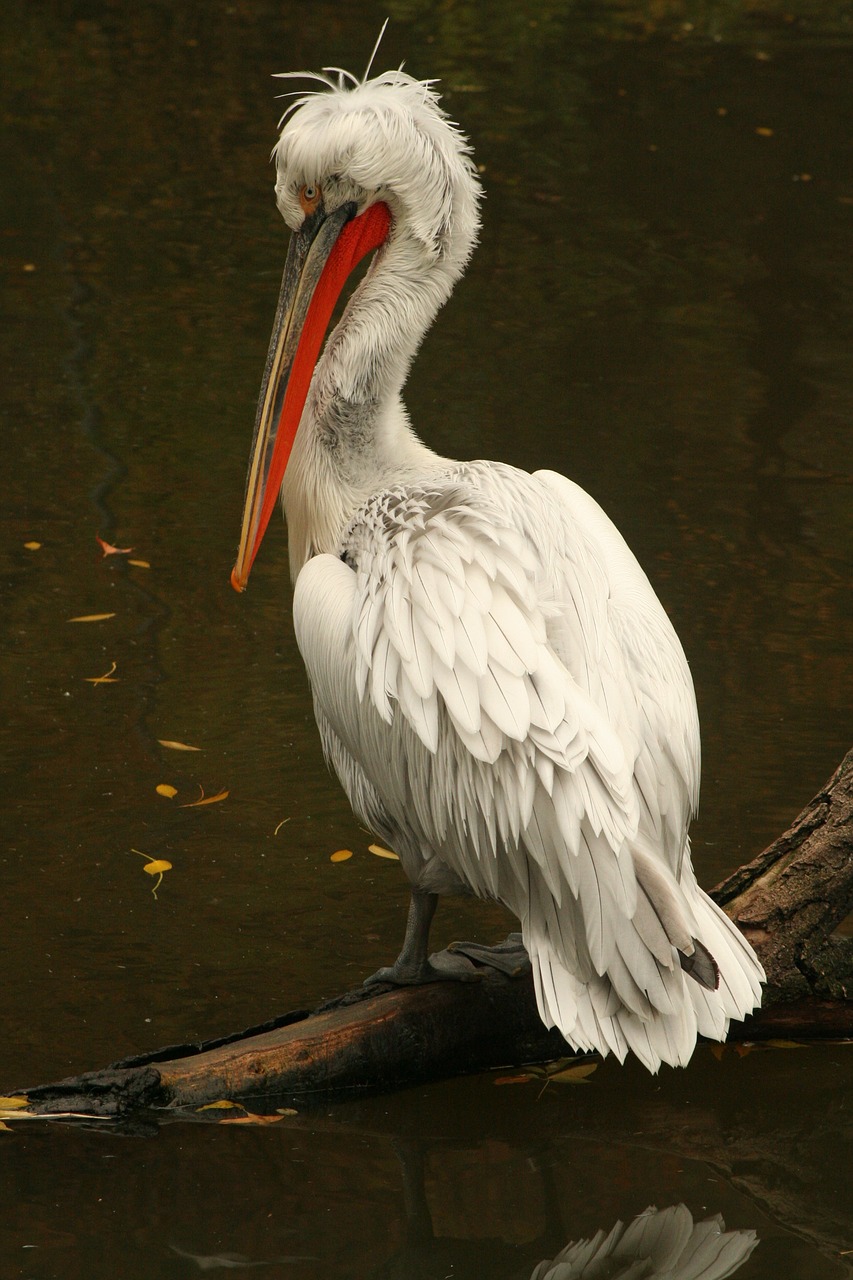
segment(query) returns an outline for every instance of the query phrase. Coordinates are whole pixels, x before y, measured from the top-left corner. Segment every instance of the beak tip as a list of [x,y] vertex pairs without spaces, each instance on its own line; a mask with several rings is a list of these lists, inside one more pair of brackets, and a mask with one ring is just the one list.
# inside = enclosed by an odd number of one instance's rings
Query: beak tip
[[241,593],[245,590],[246,584],[246,577],[241,577],[238,573],[237,565],[235,565],[231,572],[230,581],[231,585],[237,593]]

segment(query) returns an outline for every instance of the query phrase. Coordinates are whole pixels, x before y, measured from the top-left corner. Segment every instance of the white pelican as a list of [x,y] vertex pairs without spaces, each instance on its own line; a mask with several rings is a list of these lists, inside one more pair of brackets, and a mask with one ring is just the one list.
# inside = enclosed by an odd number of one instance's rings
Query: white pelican
[[[428,957],[429,928],[439,893],[471,893],[504,903],[519,919],[541,1017],[578,1049],[637,1055],[649,1069],[688,1062],[698,1034],[724,1040],[730,1018],[742,1018],[760,1001],[761,966],[737,930],[696,883],[689,854],[688,824],[698,802],[700,747],[691,672],[672,626],[628,546],[595,501],[571,481],[549,470],[530,474],[494,461],[459,462],[434,454],[414,434],[400,396],[409,366],[426,331],[466,266],[477,239],[481,191],[467,140],[441,109],[433,85],[396,70],[362,80],[333,68],[288,109],[275,151],[277,205],[292,234],[256,420],[234,586],[242,591],[280,492],[287,521],[296,637],[308,672],[324,750],[361,821],[397,852],[413,890],[404,946],[394,965],[373,977],[405,984],[471,974],[474,949]],[[373,250],[374,258],[319,355],[342,284],[357,262]]]

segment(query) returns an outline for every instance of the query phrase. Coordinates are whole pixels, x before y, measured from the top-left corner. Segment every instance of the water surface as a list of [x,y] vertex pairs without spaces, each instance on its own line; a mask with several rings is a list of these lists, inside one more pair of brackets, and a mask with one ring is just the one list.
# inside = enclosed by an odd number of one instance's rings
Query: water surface
[[[279,112],[273,71],[338,62],[360,70],[387,10],[393,15],[381,61],[442,80],[447,108],[472,137],[487,193],[481,248],[417,360],[406,398],[417,430],[440,452],[560,469],[588,488],[625,531],[675,621],[693,668],[703,726],[703,805],[693,844],[700,877],[709,886],[776,836],[822,784],[849,745],[853,215],[851,41],[840,6],[742,13],[732,5],[365,5],[44,3],[9,3],[2,19],[4,105],[0,223],[4,246],[3,697],[3,1035],[0,1076],[4,1086],[50,1080],[169,1042],[220,1034],[347,988],[397,951],[407,896],[397,867],[376,858],[323,765],[290,619],[284,527],[270,531],[246,597],[229,588],[256,393],[286,245],[267,160]],[[703,1049],[688,1072],[652,1078],[606,1064],[586,1086],[558,1091],[475,1080],[329,1109],[260,1130],[174,1124],[133,1137],[86,1130],[0,1134],[5,1184],[0,1273],[28,1277],[193,1275],[205,1267],[262,1264],[269,1274],[525,1276],[566,1244],[658,1204],[760,1232],[743,1277],[841,1275],[849,1159],[843,1148],[848,1049],[832,1047],[716,1059]],[[496,908],[453,903],[441,909],[435,940],[505,927]],[[173,863],[155,899],[138,851]],[[781,1141],[809,1146],[797,1168],[775,1158]],[[199,792],[231,791],[222,804],[183,809]],[[103,558],[95,535],[134,553]],[[112,612],[102,623],[69,624],[69,617]],[[199,746],[195,753],[166,750],[161,738]],[[115,663],[115,684],[91,684]],[[424,1229],[425,1195],[438,1245]]]

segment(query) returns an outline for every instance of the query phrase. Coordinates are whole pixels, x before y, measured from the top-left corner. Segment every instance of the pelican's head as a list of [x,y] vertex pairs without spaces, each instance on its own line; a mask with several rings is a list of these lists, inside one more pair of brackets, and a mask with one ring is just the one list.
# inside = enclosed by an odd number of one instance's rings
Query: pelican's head
[[277,172],[276,197],[280,211],[291,230],[298,231],[305,217],[305,188],[320,195],[327,214],[352,201],[359,217],[377,203],[385,203],[391,214],[391,235],[407,236],[431,257],[447,261],[461,273],[475,244],[479,226],[478,205],[481,194],[467,139],[441,108],[432,81],[419,81],[397,69],[360,82],[344,72],[317,77],[325,88],[298,97],[284,117],[282,131],[274,152]]
[[242,591],[277,499],[319,352],[346,277],[368,252],[394,248],[400,277],[429,279],[433,283],[435,308],[444,300],[469,259],[478,234],[480,189],[467,140],[442,110],[431,82],[416,80],[399,69],[363,81],[335,68],[326,74],[288,73],[282,78],[308,78],[321,83],[322,89],[298,96],[285,114],[275,150],[277,204],[292,234],[256,420],[237,561],[231,583]]

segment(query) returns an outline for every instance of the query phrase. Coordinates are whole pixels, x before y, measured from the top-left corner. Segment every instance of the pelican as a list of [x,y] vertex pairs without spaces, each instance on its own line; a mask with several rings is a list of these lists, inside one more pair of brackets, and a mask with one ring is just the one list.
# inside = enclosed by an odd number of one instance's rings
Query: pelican
[[[409,366],[430,324],[463,273],[478,237],[481,190],[468,141],[442,109],[434,81],[419,81],[400,69],[361,78],[329,68],[288,107],[275,150],[277,206],[292,233],[254,429],[239,548],[231,583],[242,592],[280,494],[288,527],[295,635],[309,676],[322,746],[360,821],[397,853],[412,890],[403,949],[373,980],[404,984],[476,976],[476,960],[512,969],[529,957],[540,1017],[577,1049],[636,1056],[649,1068],[687,1064],[699,1034],[719,1040],[760,1001],[761,966],[740,933],[698,885],[691,864],[687,827],[698,802],[700,751],[697,709],[689,667],[673,627],[626,542],[591,496],[555,471],[529,473],[496,461],[455,461],[432,452],[414,433],[401,397]],[[494,950],[467,943],[430,957],[427,939],[438,896],[471,894],[503,903],[520,921],[520,934]],[[374,256],[323,348],[335,302],[357,262]]]

